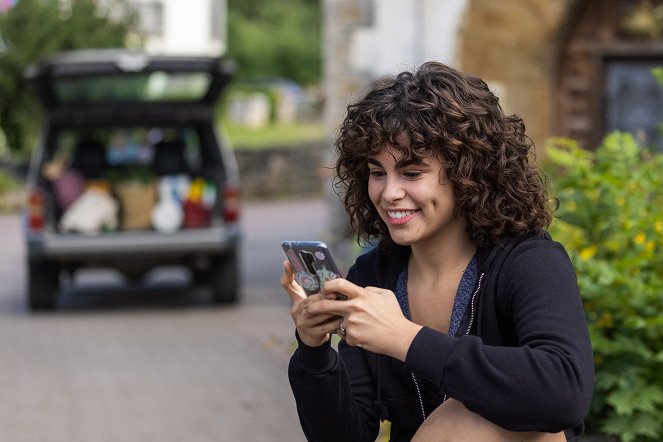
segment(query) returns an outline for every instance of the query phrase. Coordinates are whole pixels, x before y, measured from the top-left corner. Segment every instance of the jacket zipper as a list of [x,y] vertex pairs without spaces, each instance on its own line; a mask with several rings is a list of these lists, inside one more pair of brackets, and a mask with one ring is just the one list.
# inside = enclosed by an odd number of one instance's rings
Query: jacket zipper
[[470,303],[471,311],[470,320],[467,328],[464,335],[469,335],[469,333],[473,324],[475,316],[475,300],[481,288],[482,282],[483,276],[484,278],[485,273],[481,273],[478,280],[477,288],[474,293],[471,299]]
[[[476,290],[475,290],[470,301],[470,320],[467,328],[464,335],[469,335],[472,326],[475,318],[475,301],[478,294],[481,289],[483,278],[486,272],[482,272],[479,277]],[[422,397],[420,388],[416,379],[414,373],[410,373],[412,377],[417,393],[418,398],[422,413],[423,419],[426,420],[426,415]],[[442,402],[443,404],[448,399],[448,395],[445,393]]]
[[[483,276],[484,278],[485,273],[481,273],[478,280],[477,287],[470,301],[470,320],[467,327],[464,335],[469,335],[469,333],[473,324],[475,316],[475,300],[481,288],[482,282]],[[449,396],[445,393],[443,398],[442,403],[446,402]]]
[[412,377],[417,393],[418,398],[420,407],[421,407],[422,415],[424,420],[426,419],[426,415],[422,397],[419,385],[414,374],[415,373],[410,373]]

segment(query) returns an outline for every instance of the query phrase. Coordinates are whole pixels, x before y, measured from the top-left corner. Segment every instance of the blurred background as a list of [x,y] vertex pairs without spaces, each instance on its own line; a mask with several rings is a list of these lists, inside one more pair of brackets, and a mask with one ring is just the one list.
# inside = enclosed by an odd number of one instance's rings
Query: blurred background
[[[217,0],[0,0],[0,244],[0,348],[4,357],[1,372],[0,441],[83,441],[188,440],[303,441],[286,376],[287,362],[294,345],[288,300],[278,286],[282,257],[280,242],[286,239],[324,239],[346,269],[359,251],[331,185],[334,136],[346,106],[373,80],[436,59],[482,77],[499,97],[505,112],[522,115],[560,209],[550,230],[568,249],[577,271],[595,349],[597,372],[596,394],[587,420],[589,440],[663,441],[663,205],[661,167],[663,104],[663,0]],[[237,63],[237,72],[217,103],[218,124],[233,144],[240,173],[242,244],[242,298],[236,305],[211,308],[186,286],[175,270],[156,273],[145,286],[135,287],[113,274],[93,274],[62,290],[59,310],[37,315],[25,308],[25,250],[20,236],[28,160],[38,139],[42,111],[23,75],[26,67],[44,56],[66,49],[123,47],[158,54],[221,56]]]

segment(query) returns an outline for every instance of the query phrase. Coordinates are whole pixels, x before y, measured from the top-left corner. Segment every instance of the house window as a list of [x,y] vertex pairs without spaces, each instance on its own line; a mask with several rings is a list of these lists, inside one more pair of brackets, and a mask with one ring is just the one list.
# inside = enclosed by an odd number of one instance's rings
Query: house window
[[632,132],[643,145],[663,152],[663,136],[660,130],[660,123],[663,119],[663,89],[651,73],[652,69],[663,65],[663,59],[650,59],[634,57],[623,59],[608,59],[605,63],[605,87],[604,91],[605,103],[604,109],[605,127],[607,131],[619,130]]

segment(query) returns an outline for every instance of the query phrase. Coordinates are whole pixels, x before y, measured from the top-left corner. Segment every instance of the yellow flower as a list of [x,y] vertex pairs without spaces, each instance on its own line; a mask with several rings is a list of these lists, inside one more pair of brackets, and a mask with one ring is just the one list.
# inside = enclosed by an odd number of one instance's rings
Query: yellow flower
[[597,247],[594,245],[592,245],[581,250],[579,254],[581,259],[584,261],[586,261],[590,259],[595,255],[597,251]]
[[634,240],[635,243],[639,245],[640,245],[644,244],[647,238],[644,232],[639,232],[639,233],[635,235]]
[[663,221],[659,220],[658,219],[655,223],[655,231],[658,233],[663,233]]
[[616,205],[620,207],[623,207],[625,203],[625,198],[623,197],[618,197],[615,201]]
[[653,252],[655,249],[655,242],[650,240],[649,242],[648,240],[645,246],[645,250],[649,253]]

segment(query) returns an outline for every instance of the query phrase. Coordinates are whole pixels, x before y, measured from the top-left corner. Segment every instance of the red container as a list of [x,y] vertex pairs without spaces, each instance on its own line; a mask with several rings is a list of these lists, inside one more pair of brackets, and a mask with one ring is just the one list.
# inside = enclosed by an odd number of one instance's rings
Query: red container
[[184,228],[188,228],[209,227],[211,220],[211,211],[199,204],[186,200],[183,206],[184,216],[184,222],[183,224]]

